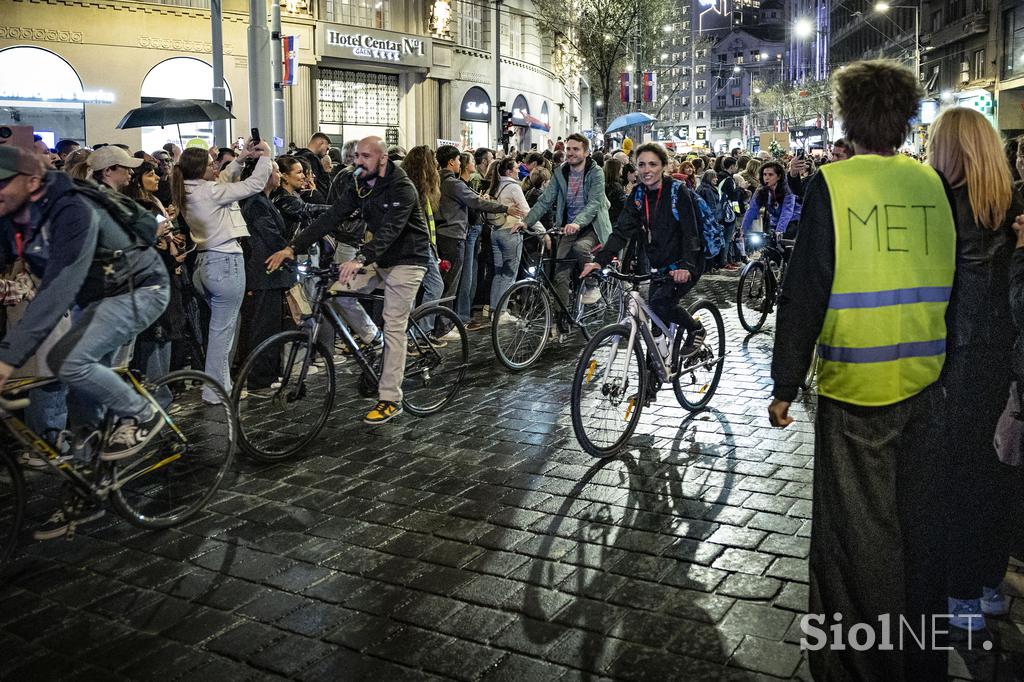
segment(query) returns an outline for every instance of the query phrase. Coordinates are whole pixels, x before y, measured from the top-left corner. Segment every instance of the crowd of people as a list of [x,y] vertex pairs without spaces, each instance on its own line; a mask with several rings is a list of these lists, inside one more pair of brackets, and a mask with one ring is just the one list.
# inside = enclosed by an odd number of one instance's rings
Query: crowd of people
[[[417,302],[447,298],[470,332],[491,324],[503,295],[522,273],[525,254],[543,241],[555,257],[554,291],[566,303],[575,280],[587,302],[600,294],[585,276],[617,258],[626,266],[669,273],[647,293],[655,314],[685,330],[690,350],[704,333],[679,302],[705,273],[736,270],[748,258],[746,236],[761,228],[796,240],[780,305],[773,365],[772,425],[783,427],[816,348],[819,358],[810,611],[876,628],[883,613],[914,619],[949,612],[953,631],[972,632],[1008,609],[1001,585],[1013,539],[1007,522],[1019,491],[1020,440],[996,451],[997,432],[1017,433],[1024,340],[1024,202],[1021,197],[1024,145],[1003,142],[979,112],[952,107],[934,122],[923,160],[900,152],[922,93],[914,74],[888,61],[851,64],[836,74],[836,100],[847,134],[823,154],[678,154],[654,142],[603,153],[578,133],[535,151],[387,146],[379,137],[335,143],[323,132],[275,159],[266,143],[252,140],[237,149],[169,144],[151,153],[108,144],[87,149],[63,140],[53,150],[0,147],[0,293],[7,319],[0,347],[0,389],[11,376],[55,374],[61,382],[33,391],[27,424],[71,455],[88,439],[104,438],[101,457],[115,460],[136,453],[161,426],[156,411],[109,369],[121,347],[134,346],[132,364],[152,379],[183,366],[202,368],[230,391],[235,366],[262,340],[301,321],[292,309],[302,289],[286,262],[338,263],[341,290],[386,292],[380,311],[347,297],[332,301],[359,342],[385,352],[377,402],[363,420],[376,425],[401,414],[408,316]],[[850,648],[811,653],[812,672],[819,678],[939,679],[945,671],[935,649],[911,646],[901,654]],[[240,398],[274,385],[274,367],[254,371]],[[111,434],[95,433],[98,405],[118,416]],[[437,321],[430,332],[440,346],[461,333]],[[552,334],[567,334],[571,322],[562,315]],[[91,426],[67,439],[68,423]]]

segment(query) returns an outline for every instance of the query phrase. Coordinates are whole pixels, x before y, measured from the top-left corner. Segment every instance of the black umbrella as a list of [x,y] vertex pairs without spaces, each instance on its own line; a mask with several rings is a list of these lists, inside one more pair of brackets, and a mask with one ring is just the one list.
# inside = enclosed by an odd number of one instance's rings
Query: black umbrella
[[184,99],[166,99],[149,105],[130,110],[115,127],[119,129],[138,128],[146,126],[159,126],[178,125],[179,143],[181,139],[180,123],[207,122],[236,118],[222,105],[207,101]]

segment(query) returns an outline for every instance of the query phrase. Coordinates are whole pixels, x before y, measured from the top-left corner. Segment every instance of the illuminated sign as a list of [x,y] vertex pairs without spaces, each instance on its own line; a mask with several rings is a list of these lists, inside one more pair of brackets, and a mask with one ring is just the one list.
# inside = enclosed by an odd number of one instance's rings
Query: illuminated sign
[[329,56],[405,65],[430,66],[429,40],[423,38],[378,31],[361,31],[356,33],[324,27],[323,32],[324,53]]
[[489,97],[486,91],[479,87],[475,86],[467,91],[463,99],[460,111],[460,119],[466,121],[489,122],[491,117],[491,106]]
[[91,104],[109,104],[115,101],[114,94],[103,91],[59,90],[47,90],[43,85],[36,89],[21,89],[7,88],[0,86],[0,100],[30,101],[60,103]]

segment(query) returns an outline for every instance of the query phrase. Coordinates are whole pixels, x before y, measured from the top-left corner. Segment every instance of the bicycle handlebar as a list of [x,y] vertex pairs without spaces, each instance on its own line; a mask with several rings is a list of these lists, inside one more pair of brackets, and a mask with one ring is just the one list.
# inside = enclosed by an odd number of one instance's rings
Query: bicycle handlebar
[[663,281],[670,278],[668,274],[657,272],[652,272],[648,274],[640,275],[631,275],[622,273],[615,269],[609,266],[590,274],[599,274],[632,283],[637,284],[649,281],[654,282],[659,281]]

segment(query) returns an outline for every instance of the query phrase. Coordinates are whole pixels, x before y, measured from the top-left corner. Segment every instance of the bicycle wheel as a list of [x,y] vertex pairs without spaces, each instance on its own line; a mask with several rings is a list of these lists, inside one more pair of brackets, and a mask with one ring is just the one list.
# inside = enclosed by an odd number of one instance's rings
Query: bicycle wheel
[[530,366],[537,360],[547,344],[552,324],[550,303],[541,283],[534,280],[523,280],[512,285],[500,300],[496,310],[492,311],[492,343],[496,356],[503,365],[512,370],[520,370]]
[[[242,451],[256,460],[270,462],[294,456],[319,434],[328,418],[334,403],[336,387],[333,357],[322,343],[311,344],[307,332],[291,331],[275,335],[264,341],[246,358],[234,388],[239,424],[239,443]],[[247,400],[237,400],[242,389],[250,391]]]
[[[233,406],[225,390],[210,376],[194,370],[179,370],[145,386],[152,396],[169,390],[171,402],[165,413],[166,424],[139,454],[112,466],[114,484],[111,497],[114,508],[132,524],[147,529],[167,528],[184,522],[200,511],[220,485],[233,460],[237,430]],[[216,404],[206,403],[202,397],[204,391],[217,397]]]
[[621,281],[608,277],[600,281],[596,288],[596,292],[590,291],[590,297],[597,295],[597,299],[591,303],[586,303],[587,288],[581,284],[577,287],[573,310],[579,322],[591,336],[604,326],[617,323],[621,317],[624,290]]
[[597,332],[584,348],[574,374],[570,405],[573,429],[577,440],[585,451],[596,457],[612,457],[625,445],[637,426],[644,403],[647,376],[641,345],[638,340],[629,348],[630,327],[626,325],[611,325]]
[[691,411],[701,410],[710,402],[716,390],[722,374],[726,349],[725,331],[721,313],[713,303],[707,300],[699,300],[691,307],[690,312],[694,319],[704,327],[706,334],[704,342],[696,352],[684,360],[680,359],[680,351],[686,332],[679,329],[674,342],[672,366],[674,377],[673,388],[680,405]]
[[[404,408],[414,415],[423,416],[439,411],[456,397],[468,365],[469,353],[467,333],[463,324],[457,315],[447,307],[437,305],[420,310],[410,318],[408,333],[408,346],[405,371],[402,387]],[[422,321],[426,318],[443,318],[442,328],[452,328],[459,331],[459,339],[447,340],[444,346],[431,341],[427,333],[430,328]]]
[[759,260],[749,262],[744,268],[738,281],[737,298],[737,310],[740,322],[744,329],[752,333],[759,331],[762,327],[767,317],[770,306],[767,267],[763,261]]
[[2,452],[0,456],[0,567],[8,560],[17,544],[22,525],[26,500],[26,496],[21,468],[12,452]]

